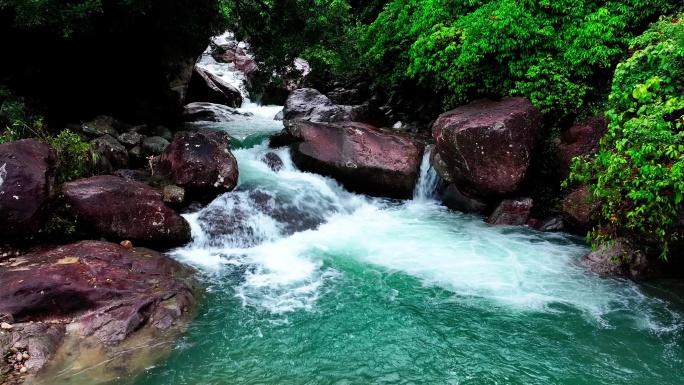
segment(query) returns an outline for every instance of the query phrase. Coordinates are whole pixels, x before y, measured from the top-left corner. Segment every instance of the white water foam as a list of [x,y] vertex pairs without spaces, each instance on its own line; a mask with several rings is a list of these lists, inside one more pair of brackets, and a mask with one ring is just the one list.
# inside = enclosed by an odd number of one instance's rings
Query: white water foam
[[[568,307],[589,315],[604,327],[611,327],[610,316],[620,312],[633,314],[635,327],[668,329],[672,324],[653,325],[652,317],[633,309],[652,308],[653,300],[645,296],[635,284],[626,281],[601,279],[577,266],[576,261],[588,249],[562,235],[542,233],[523,228],[491,227],[478,218],[452,212],[440,206],[433,199],[436,182],[426,153],[415,200],[399,204],[349,193],[332,179],[296,170],[287,149],[274,150],[283,162],[283,168],[276,173],[260,160],[269,149],[263,145],[234,151],[240,167],[240,180],[236,191],[223,195],[201,212],[185,216],[191,222],[194,240],[191,245],[176,252],[178,257],[219,274],[228,270],[238,275],[234,290],[245,306],[259,307],[277,316],[292,311],[313,309],[318,298],[333,286],[341,273],[323,262],[328,258],[346,259],[391,272],[397,272],[418,278],[425,286],[442,288],[454,293],[454,300],[462,304],[500,306],[521,311],[555,312]],[[227,225],[214,223],[202,216],[215,209],[218,218],[230,218]],[[392,294],[401,299],[402,292]]]

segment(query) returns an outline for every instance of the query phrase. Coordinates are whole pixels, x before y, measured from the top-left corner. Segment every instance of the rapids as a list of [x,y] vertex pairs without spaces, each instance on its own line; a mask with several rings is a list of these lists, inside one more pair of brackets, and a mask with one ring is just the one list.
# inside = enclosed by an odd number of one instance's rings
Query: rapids
[[[288,149],[269,150],[260,140],[283,127],[270,119],[276,107],[255,116],[248,126],[223,126],[242,148],[233,149],[241,171],[237,190],[223,195],[199,212],[187,215],[193,230],[193,243],[172,253],[176,258],[199,268],[207,290],[199,313],[183,339],[177,342],[172,358],[135,378],[122,379],[122,383],[141,385],[217,384],[681,384],[684,377],[684,343],[682,339],[683,301],[664,285],[639,285],[621,279],[603,279],[577,266],[578,258],[589,249],[580,239],[562,234],[541,233],[522,227],[491,227],[480,218],[452,212],[439,205],[434,189],[439,181],[426,159],[413,201],[384,200],[350,193],[332,179],[299,171],[291,162]],[[283,169],[275,173],[261,160],[268,151],[275,151],[284,162]]]

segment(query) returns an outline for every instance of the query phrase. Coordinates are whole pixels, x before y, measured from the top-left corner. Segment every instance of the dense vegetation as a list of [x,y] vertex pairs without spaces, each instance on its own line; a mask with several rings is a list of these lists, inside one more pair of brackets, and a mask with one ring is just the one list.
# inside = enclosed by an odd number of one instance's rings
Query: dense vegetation
[[609,109],[606,115],[609,119],[608,133],[602,141],[600,153],[591,161],[577,160],[575,178],[589,184],[595,196],[602,201],[602,223],[589,237],[597,244],[623,237],[642,248],[653,245],[666,257],[669,244],[682,239],[684,229],[679,222],[684,204],[684,109],[684,24],[679,17],[664,18],[631,43],[632,56],[617,66],[609,99]]
[[[610,119],[609,133],[602,143],[600,155],[577,163],[574,178],[588,184],[603,205],[601,226],[589,235],[596,244],[624,236],[665,247],[682,236],[678,221],[684,198],[683,166],[679,158],[684,149],[682,141],[684,36],[677,18],[662,19],[645,32],[651,22],[683,10],[680,0],[577,1],[573,0],[217,0],[0,0],[0,28],[4,37],[0,61],[0,84],[8,84],[14,93],[37,98],[47,103],[49,117],[71,119],[108,113],[125,120],[152,120],[171,115],[179,97],[169,92],[169,84],[205,46],[209,36],[227,28],[253,45],[261,71],[267,78],[284,71],[296,56],[306,58],[314,67],[313,79],[329,80],[362,75],[373,80],[376,88],[393,91],[408,84],[419,84],[434,95],[442,95],[445,109],[482,97],[526,96],[546,114],[548,137],[583,118],[604,112]],[[44,123],[15,118],[26,123],[25,129]],[[12,122],[4,135],[18,134]],[[0,86],[0,103],[10,93]],[[550,160],[553,147],[542,150]]]
[[108,114],[133,122],[169,119],[179,106],[179,95],[171,91],[169,86],[177,75],[190,65],[206,46],[209,37],[225,28],[226,22],[216,0],[0,0],[0,32],[2,39],[0,58],[0,84],[7,84],[14,94],[36,98],[45,103],[48,118],[59,121],[89,119],[98,114]]

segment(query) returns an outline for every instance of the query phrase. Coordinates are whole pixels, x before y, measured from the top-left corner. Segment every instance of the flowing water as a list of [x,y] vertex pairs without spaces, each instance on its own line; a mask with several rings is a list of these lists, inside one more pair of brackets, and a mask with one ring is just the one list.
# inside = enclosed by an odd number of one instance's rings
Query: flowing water
[[348,192],[331,179],[297,170],[285,149],[275,150],[285,164],[279,172],[272,171],[261,159],[269,150],[258,141],[283,127],[267,118],[273,109],[247,123],[223,125],[243,148],[234,150],[240,169],[239,187],[233,192],[222,195],[202,211],[186,216],[193,226],[193,243],[174,252],[175,257],[199,268],[207,290],[198,315],[167,361],[121,383],[143,385],[212,384],[682,384],[684,380],[684,344],[682,333],[683,303],[661,286],[640,286],[629,281],[600,278],[577,266],[577,260],[588,248],[579,240],[563,234],[540,233],[521,227],[490,227],[479,218],[448,211],[433,198],[438,180],[425,161],[414,201],[377,200]]

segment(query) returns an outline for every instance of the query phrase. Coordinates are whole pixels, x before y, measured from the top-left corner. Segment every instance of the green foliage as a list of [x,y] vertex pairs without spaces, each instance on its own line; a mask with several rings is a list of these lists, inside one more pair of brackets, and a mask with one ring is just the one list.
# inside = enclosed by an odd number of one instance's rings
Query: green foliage
[[90,149],[90,143],[83,142],[79,136],[66,129],[56,136],[47,138],[47,143],[55,149],[57,156],[56,177],[59,184],[88,176],[91,172],[92,168],[92,157]]
[[684,23],[677,18],[663,18],[633,41],[631,47],[632,56],[617,66],[609,99],[609,109],[606,115],[609,119],[608,133],[602,140],[600,153],[591,161],[576,159],[572,178],[590,184],[590,189],[596,198],[603,202],[601,214],[602,224],[588,236],[596,246],[623,236],[637,245],[657,244],[663,258],[667,258],[668,244],[682,237],[682,230],[677,223],[682,212],[684,195],[684,93]]
[[446,90],[450,95],[444,102],[449,107],[486,95],[521,95],[527,97],[546,114],[559,118],[576,116],[583,108],[600,106],[596,102],[604,99],[608,91],[612,68],[624,55],[633,30],[637,30],[652,17],[672,10],[680,2],[675,0],[591,1],[562,0],[558,1],[505,0],[487,1],[463,0],[392,0],[372,24],[360,28],[361,46],[364,56],[384,84],[398,84],[402,79],[415,78],[436,90]]
[[223,4],[223,9],[229,21],[229,29],[235,32],[238,39],[244,39],[250,42],[259,63],[259,70],[267,74],[280,73],[285,68],[292,65],[294,59],[298,57],[308,60],[313,70],[322,75],[344,75],[359,69],[348,62],[350,58],[356,56],[356,39],[353,34],[355,22],[353,11],[346,0],[225,0]]

